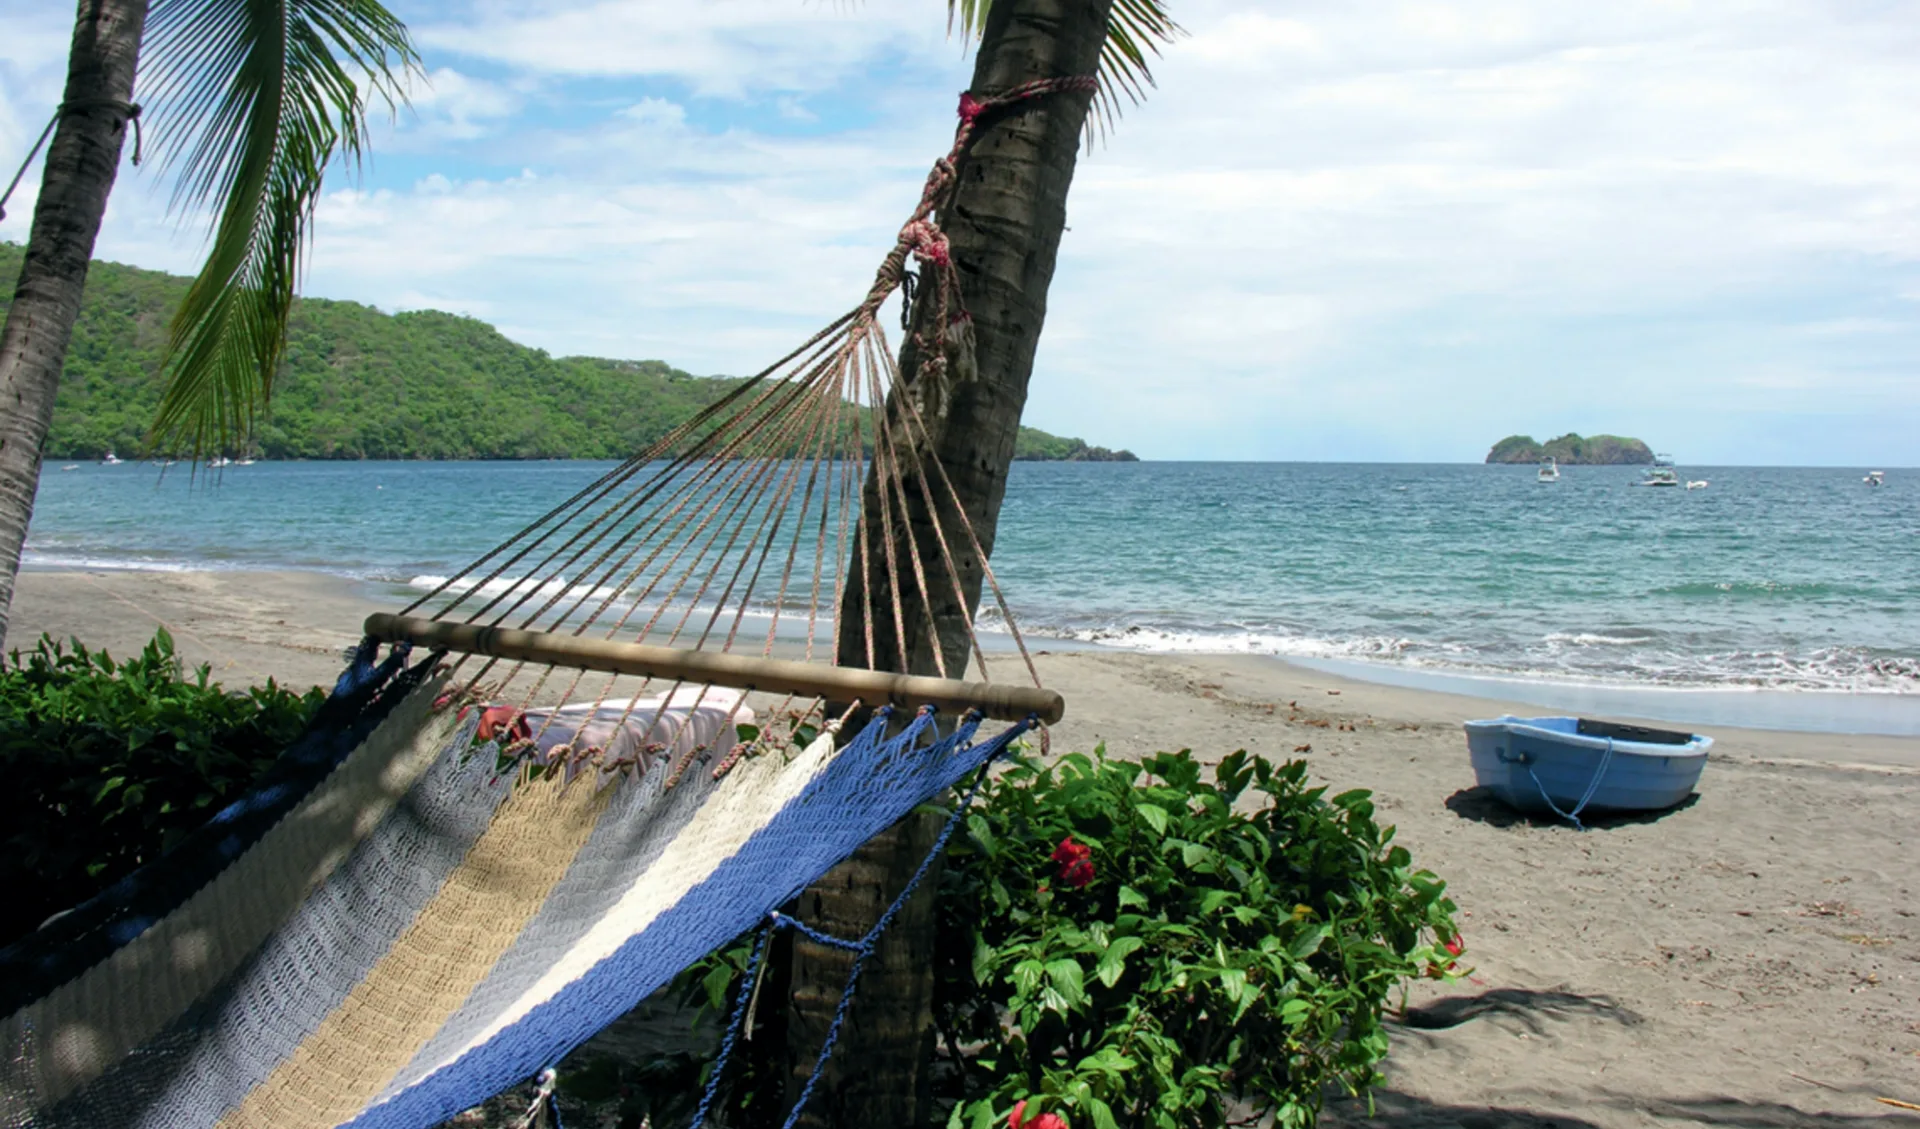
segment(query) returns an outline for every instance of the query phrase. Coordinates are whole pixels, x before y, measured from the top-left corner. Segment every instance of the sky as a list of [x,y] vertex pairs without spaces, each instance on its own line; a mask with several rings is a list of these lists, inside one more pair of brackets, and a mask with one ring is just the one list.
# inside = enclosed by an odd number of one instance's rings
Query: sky
[[[1920,466],[1920,37],[1920,23],[1902,0],[1543,3],[1531,0],[1169,0],[1187,32],[1154,67],[1159,87],[1079,160],[1025,422],[1163,459],[1478,461],[1502,435],[1637,435],[1685,464]],[[755,372],[859,300],[950,134],[972,56],[947,30],[944,0],[393,0],[426,64],[408,108],[378,126],[369,167],[329,177],[302,292],[398,310],[436,307],[488,320],[513,339],[557,353],[659,359],[701,375]],[[73,5],[45,0],[0,0],[0,176],[9,176],[58,99]],[[123,168],[96,253],[102,258],[191,274],[205,248],[203,217],[168,215],[168,185],[151,171]],[[37,166],[0,222],[0,238],[24,242]]]

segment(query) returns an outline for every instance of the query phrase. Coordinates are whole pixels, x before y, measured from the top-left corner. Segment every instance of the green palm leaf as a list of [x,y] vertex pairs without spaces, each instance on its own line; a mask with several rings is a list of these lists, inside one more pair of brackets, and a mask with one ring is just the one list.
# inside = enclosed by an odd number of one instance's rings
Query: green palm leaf
[[[1114,0],[1102,49],[1098,74],[1100,86],[1088,125],[1090,136],[1111,129],[1119,114],[1121,97],[1137,106],[1154,83],[1149,60],[1160,56],[1160,43],[1169,43],[1186,32],[1171,16],[1164,0]],[[993,0],[948,0],[950,33],[956,25],[964,37],[977,38],[982,32]]]
[[170,325],[165,386],[152,437],[155,448],[199,457],[246,443],[285,347],[286,325],[325,169],[338,157],[357,169],[367,147],[367,113],[376,99],[392,110],[405,99],[401,83],[420,66],[403,24],[374,0],[155,0],[146,30],[142,64],[163,170],[175,174],[175,210],[211,206],[217,214],[209,256]]

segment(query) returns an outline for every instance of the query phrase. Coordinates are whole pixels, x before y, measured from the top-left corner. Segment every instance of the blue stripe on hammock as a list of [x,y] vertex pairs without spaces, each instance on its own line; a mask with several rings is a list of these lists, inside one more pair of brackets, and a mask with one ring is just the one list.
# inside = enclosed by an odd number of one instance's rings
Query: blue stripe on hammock
[[609,956],[510,1027],[449,1065],[346,1124],[354,1129],[422,1129],[473,1106],[550,1065],[665,984],[690,964],[754,926],[873,836],[1001,752],[1029,726],[1023,722],[978,745],[967,745],[979,723],[971,720],[931,747],[911,749],[931,725],[931,714],[923,714],[896,738],[882,738],[888,720],[883,712],[837,755],[825,770],[705,880]]

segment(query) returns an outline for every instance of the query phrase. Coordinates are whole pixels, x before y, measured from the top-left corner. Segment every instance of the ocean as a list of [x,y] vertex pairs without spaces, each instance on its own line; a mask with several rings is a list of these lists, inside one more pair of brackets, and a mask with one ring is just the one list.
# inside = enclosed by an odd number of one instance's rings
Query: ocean
[[[1024,633],[1039,645],[1117,647],[1147,651],[1270,654],[1387,678],[1492,679],[1521,683],[1708,691],[1764,690],[1904,697],[1920,708],[1920,474],[1893,470],[1878,489],[1862,483],[1864,469],[1686,467],[1680,477],[1710,482],[1703,490],[1636,488],[1640,467],[1566,467],[1558,484],[1538,484],[1531,466],[1144,462],[1128,464],[1016,463],[993,562]],[[464,463],[267,462],[189,476],[184,466],[48,464],[25,553],[30,567],[320,570],[416,594],[494,545],[612,465],[598,462]]]

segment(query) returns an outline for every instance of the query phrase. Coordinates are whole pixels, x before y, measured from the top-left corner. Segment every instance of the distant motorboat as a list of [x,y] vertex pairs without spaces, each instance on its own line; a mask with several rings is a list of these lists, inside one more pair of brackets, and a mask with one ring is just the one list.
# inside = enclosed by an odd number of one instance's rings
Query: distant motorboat
[[1670,465],[1662,466],[1657,464],[1648,470],[1646,477],[1634,485],[1653,487],[1679,487],[1683,484],[1678,478],[1675,470]]
[[255,460],[250,457],[244,457],[232,461],[231,465],[240,466],[249,466],[254,464]]
[[63,471],[74,471],[80,468],[78,464],[67,464],[59,468]]
[[123,461],[111,450],[106,452],[101,461],[103,465],[120,465]]
[[1709,486],[1709,480],[1690,480],[1685,483],[1686,490],[1704,489]]
[[1560,474],[1555,457],[1547,456],[1544,464],[1540,466],[1537,475],[1537,482],[1557,482],[1560,478]]
[[211,469],[217,469],[224,468],[231,465],[232,460],[224,456],[217,456],[208,462],[207,466]]
[[1878,470],[1874,470],[1869,472],[1863,479],[1864,484],[1874,487],[1879,487],[1884,485],[1884,471]]

